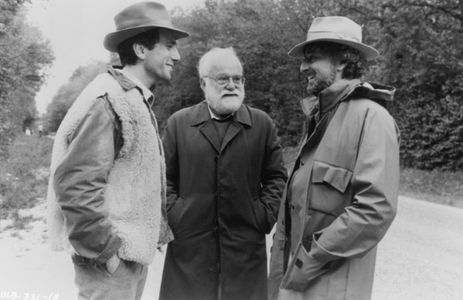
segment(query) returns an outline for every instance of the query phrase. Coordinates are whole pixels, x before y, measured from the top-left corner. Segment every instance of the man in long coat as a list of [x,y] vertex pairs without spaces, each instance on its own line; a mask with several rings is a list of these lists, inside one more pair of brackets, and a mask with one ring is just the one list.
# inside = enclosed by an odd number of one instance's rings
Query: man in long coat
[[214,48],[200,59],[198,67],[201,86],[206,100],[194,106],[180,110],[169,118],[164,137],[167,172],[167,202],[168,220],[176,239],[168,245],[159,299],[191,300],[224,299],[267,299],[267,263],[265,234],[269,233],[275,223],[286,178],[286,171],[283,165],[281,147],[278,141],[276,129],[269,116],[264,112],[242,104],[244,97],[244,85],[243,70],[239,59],[231,48],[224,49]]
[[362,43],[361,27],[350,19],[343,17],[324,17],[315,19],[308,31],[307,40],[291,49],[289,55],[302,57],[301,71],[308,77],[307,92],[314,97],[303,100],[303,107],[308,116],[306,134],[302,141],[280,210],[271,256],[269,287],[270,299],[351,300],[365,300],[371,297],[377,245],[388,229],[396,213],[399,177],[399,155],[398,132],[395,122],[385,108],[386,103],[392,100],[394,88],[363,82],[359,79],[364,71],[366,60],[376,57],[378,53],[375,49]]

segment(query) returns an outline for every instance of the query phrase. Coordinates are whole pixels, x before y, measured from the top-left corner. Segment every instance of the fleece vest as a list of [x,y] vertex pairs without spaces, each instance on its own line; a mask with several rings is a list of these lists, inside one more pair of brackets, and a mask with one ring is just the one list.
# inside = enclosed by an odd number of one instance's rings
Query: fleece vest
[[47,199],[48,205],[48,222],[50,243],[54,250],[73,250],[66,233],[65,221],[53,188],[53,174],[67,152],[70,138],[98,97],[105,95],[110,102],[122,125],[123,146],[120,151],[109,174],[107,183],[104,193],[104,204],[109,212],[109,218],[122,242],[122,246],[119,250],[118,254],[121,258],[147,265],[152,262],[158,244],[162,215],[161,211],[165,180],[165,168],[161,142],[157,130],[150,119],[154,117],[144,102],[141,93],[136,89],[124,90],[119,84],[108,72],[100,75],[87,86],[68,111],[56,134],[53,148]]

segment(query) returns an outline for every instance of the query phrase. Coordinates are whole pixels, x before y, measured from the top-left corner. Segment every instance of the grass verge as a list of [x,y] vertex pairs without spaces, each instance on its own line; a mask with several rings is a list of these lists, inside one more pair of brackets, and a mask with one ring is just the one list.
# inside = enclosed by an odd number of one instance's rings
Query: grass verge
[[463,172],[451,172],[435,170],[430,171],[411,169],[401,169],[400,188],[400,194],[403,195],[436,203],[448,205],[456,207],[463,208]]

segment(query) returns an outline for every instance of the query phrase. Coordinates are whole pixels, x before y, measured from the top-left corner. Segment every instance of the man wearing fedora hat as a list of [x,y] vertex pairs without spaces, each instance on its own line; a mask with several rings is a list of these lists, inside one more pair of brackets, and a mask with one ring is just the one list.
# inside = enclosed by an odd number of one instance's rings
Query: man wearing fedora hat
[[72,105],[57,131],[53,149],[48,196],[50,241],[56,250],[67,249],[71,252],[75,270],[75,281],[79,291],[79,299],[140,299],[143,291],[147,274],[147,267],[153,260],[156,248],[172,240],[172,234],[167,224],[165,208],[165,161],[155,116],[151,109],[153,99],[152,88],[161,81],[170,81],[173,67],[180,58],[175,41],[189,34],[174,27],[164,6],[155,2],[142,2],[127,7],[115,16],[116,31],[105,36],[104,46],[107,50],[118,53],[123,67],[110,67],[107,72],[98,76],[84,90]]
[[302,108],[307,117],[306,128],[280,209],[271,255],[269,285],[269,299],[339,299],[359,300],[371,298],[377,245],[388,229],[396,213],[399,177],[399,132],[393,119],[385,108],[386,103],[392,101],[394,88],[366,82],[360,79],[365,72],[366,61],[373,59],[378,55],[378,51],[362,42],[361,26],[346,17],[331,16],[315,18],[307,33],[307,39],[290,50],[288,55],[302,58],[300,70],[308,78],[307,91],[310,96],[302,101]]

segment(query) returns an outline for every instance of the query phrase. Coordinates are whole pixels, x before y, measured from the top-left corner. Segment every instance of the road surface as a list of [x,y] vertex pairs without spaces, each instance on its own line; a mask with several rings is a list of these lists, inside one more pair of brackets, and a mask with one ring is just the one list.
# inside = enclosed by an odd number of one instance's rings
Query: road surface
[[[463,299],[463,209],[439,205],[423,201],[400,197],[398,215],[386,236],[379,245],[373,296],[373,300],[448,300]],[[43,218],[34,222],[27,230],[2,230],[8,224],[4,221],[0,223],[0,300],[10,299],[23,300],[67,300],[76,299],[76,291],[73,281],[73,266],[67,254],[49,250],[46,240],[46,228]],[[162,271],[163,255],[159,253],[151,266],[143,299],[157,299]],[[29,211],[23,211],[24,215],[31,214],[39,218],[44,215],[45,209],[43,204]]]

